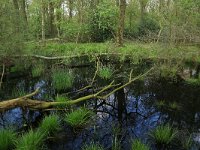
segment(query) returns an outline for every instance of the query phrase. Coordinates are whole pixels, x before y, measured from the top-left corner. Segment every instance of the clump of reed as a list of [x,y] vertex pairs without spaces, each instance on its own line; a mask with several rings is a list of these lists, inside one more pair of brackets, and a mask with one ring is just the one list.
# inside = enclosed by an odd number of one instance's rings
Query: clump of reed
[[42,64],[38,64],[34,66],[33,65],[32,71],[32,75],[33,77],[37,77],[41,76],[44,72],[44,70],[45,66]]
[[64,90],[68,88],[72,87],[74,78],[73,77],[72,73],[69,72],[62,69],[55,69],[54,71],[53,69],[52,75],[52,79],[53,87],[54,85],[55,89],[60,90]]
[[52,135],[56,133],[56,132],[60,130],[60,123],[59,116],[54,114],[52,115],[46,116],[42,121],[39,128],[41,132],[42,132],[48,135]]
[[0,129],[0,150],[8,150],[14,148],[15,143],[16,139],[16,134],[13,129]]
[[138,139],[133,141],[131,146],[131,150],[150,150],[150,148],[139,140]]
[[112,71],[111,67],[107,67],[103,66],[104,67],[100,67],[98,72],[98,76],[103,79],[107,79],[106,80],[111,78],[113,73],[113,69]]
[[90,143],[92,144],[86,145],[81,149],[84,150],[103,150],[103,147],[99,144],[95,144],[94,142]]
[[16,142],[16,150],[43,150],[45,148],[44,143],[45,139],[45,135],[44,133],[39,131],[40,130],[35,131],[31,130],[29,132],[22,135],[20,139]]
[[177,130],[172,128],[171,126],[167,124],[168,125],[163,125],[159,126],[151,132],[150,131],[150,135],[149,133],[151,139],[158,147],[162,147],[162,148],[171,145],[169,144],[173,144],[172,143],[176,137],[178,133],[178,131]]
[[80,108],[67,114],[64,120],[65,120],[65,122],[69,124],[71,127],[76,128],[82,128],[86,126],[91,121],[93,116],[94,116],[94,113],[92,111],[85,108]]

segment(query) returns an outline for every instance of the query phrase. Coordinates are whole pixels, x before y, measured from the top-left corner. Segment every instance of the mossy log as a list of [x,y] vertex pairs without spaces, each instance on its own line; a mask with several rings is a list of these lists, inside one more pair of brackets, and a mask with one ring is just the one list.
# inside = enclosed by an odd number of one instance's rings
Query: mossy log
[[[145,76],[152,70],[154,69],[152,67],[151,69],[147,71],[147,72],[136,77],[132,79],[131,77],[132,75],[132,70],[130,74],[129,80],[128,82],[116,88],[113,88],[117,86],[115,84],[114,86],[114,81],[113,81],[108,85],[104,87],[96,93],[81,97],[77,99],[64,102],[56,102],[46,101],[34,100],[30,98],[35,95],[39,92],[39,89],[37,89],[32,93],[29,94],[22,97],[17,98],[8,100],[1,101],[0,104],[0,113],[18,107],[31,109],[36,110],[43,110],[47,109],[61,105],[63,106],[67,106],[79,103],[90,99],[97,98],[101,99],[106,100],[107,97],[111,95],[115,92],[127,86],[136,80]],[[111,92],[103,96],[101,94],[106,91],[112,88]]]

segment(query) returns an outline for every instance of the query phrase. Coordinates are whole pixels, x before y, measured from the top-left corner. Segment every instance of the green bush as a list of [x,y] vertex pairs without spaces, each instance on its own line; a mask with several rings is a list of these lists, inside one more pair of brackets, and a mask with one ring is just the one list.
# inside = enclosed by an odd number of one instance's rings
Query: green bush
[[101,77],[103,79],[110,79],[112,76],[113,71],[112,70],[110,67],[100,67],[99,70],[98,74],[100,78]]

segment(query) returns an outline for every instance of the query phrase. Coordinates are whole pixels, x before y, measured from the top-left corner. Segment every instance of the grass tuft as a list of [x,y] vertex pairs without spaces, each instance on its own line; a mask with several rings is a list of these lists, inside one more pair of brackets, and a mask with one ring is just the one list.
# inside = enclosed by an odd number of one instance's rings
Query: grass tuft
[[85,126],[91,121],[92,117],[93,115],[94,117],[94,113],[92,111],[85,108],[81,108],[79,109],[78,109],[68,114],[67,114],[65,119],[66,123],[67,123],[74,128],[81,128]]
[[49,115],[51,116],[46,116],[42,121],[41,125],[40,126],[40,131],[41,131],[46,134],[51,135],[55,134],[56,132],[60,130],[60,124],[59,117],[56,115]]
[[101,145],[97,144],[96,144],[92,142],[90,145],[87,145],[82,148],[82,150],[103,150],[103,147]]
[[32,76],[35,77],[40,77],[44,72],[44,65],[43,64],[39,64],[35,66],[32,68]]
[[100,78],[101,76],[102,79],[106,79],[106,80],[111,78],[113,73],[112,69],[109,67],[100,67],[99,70],[98,74]]
[[140,140],[135,140],[132,142],[131,149],[132,150],[150,150],[150,149],[147,145],[143,144]]
[[53,70],[52,74],[53,86],[56,88],[54,89],[61,90],[62,90],[72,87],[73,83],[73,79],[74,79],[71,73],[64,70],[59,70],[55,69],[57,70]]
[[29,132],[23,135],[22,136],[16,143],[16,150],[43,150],[44,148],[45,134],[39,131],[40,130],[36,131],[30,130]]
[[174,129],[171,126],[167,125],[161,125],[163,126],[159,126],[149,134],[155,144],[159,146],[166,146],[168,145],[176,138],[178,131]]
[[16,138],[16,133],[11,129],[0,129],[0,150],[8,150],[13,148],[14,146],[14,145]]

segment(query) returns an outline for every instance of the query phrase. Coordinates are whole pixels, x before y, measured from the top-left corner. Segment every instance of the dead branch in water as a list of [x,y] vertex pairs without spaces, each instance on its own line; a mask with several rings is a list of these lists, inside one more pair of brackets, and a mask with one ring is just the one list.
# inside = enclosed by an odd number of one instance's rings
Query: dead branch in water
[[117,88],[116,88],[107,94],[103,96],[101,96],[101,94],[110,89],[116,87],[116,85],[114,85],[114,81],[113,81],[108,85],[104,87],[96,93],[92,94],[83,97],[77,98],[79,99],[72,100],[65,102],[54,102],[44,101],[34,100],[30,98],[35,95],[39,92],[39,89],[36,89],[34,92],[19,98],[9,100],[5,100],[1,102],[0,103],[0,112],[4,112],[11,109],[19,107],[23,108],[27,108],[37,110],[42,110],[47,109],[58,106],[62,105],[67,106],[79,103],[90,99],[97,98],[103,99],[106,100],[106,98],[114,93],[119,90],[125,87],[130,84],[136,80],[145,76],[154,69],[152,67],[151,69],[147,71],[147,72],[136,77],[132,79],[132,71],[131,71],[129,79],[130,80],[126,83]]

